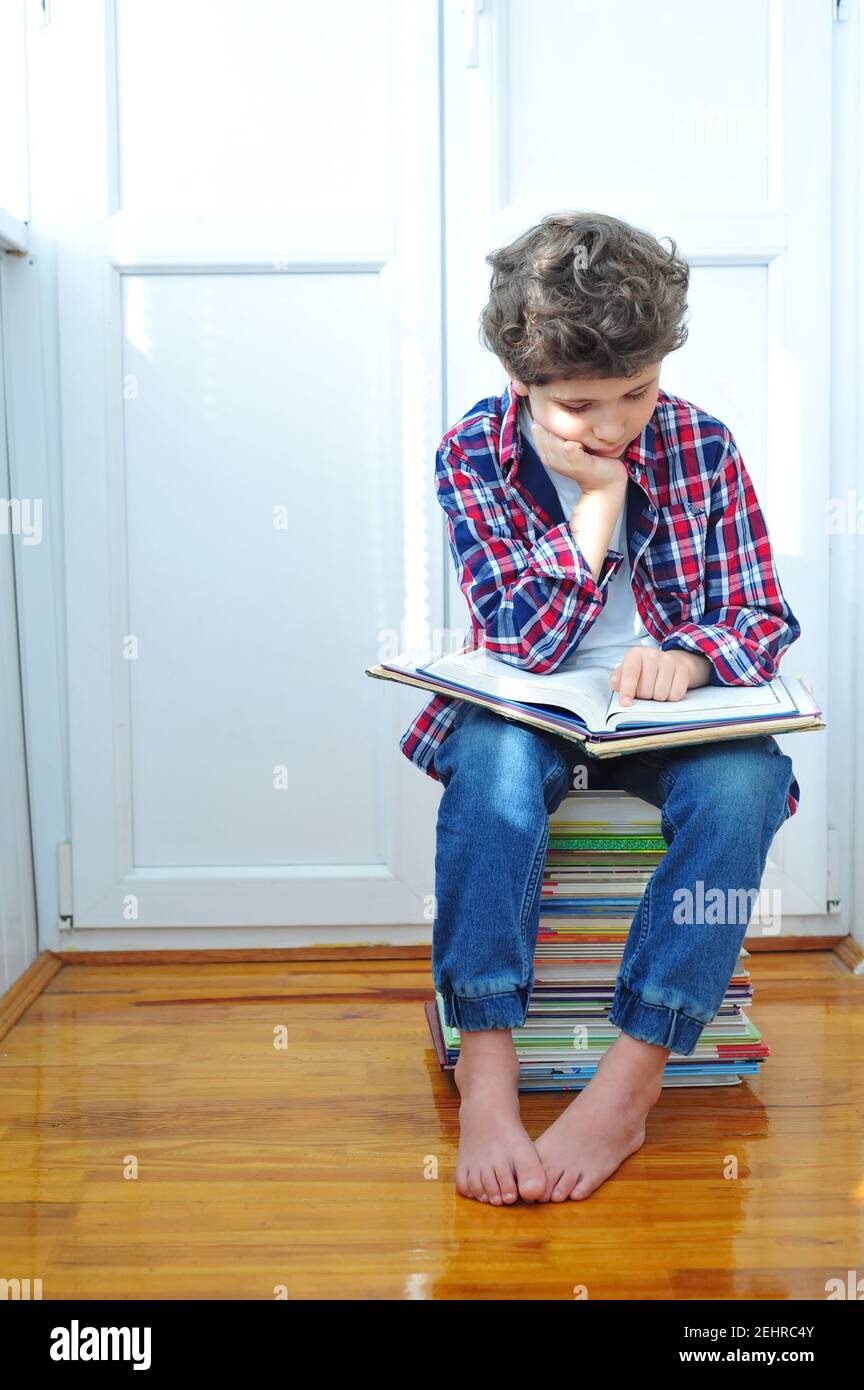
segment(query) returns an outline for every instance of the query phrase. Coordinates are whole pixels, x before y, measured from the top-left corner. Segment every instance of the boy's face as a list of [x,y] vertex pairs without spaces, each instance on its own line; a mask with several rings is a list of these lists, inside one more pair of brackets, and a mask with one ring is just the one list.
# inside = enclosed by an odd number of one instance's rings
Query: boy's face
[[514,378],[513,385],[517,394],[526,397],[531,418],[562,439],[577,442],[588,452],[608,457],[622,457],[633,439],[639,436],[652,415],[656,405],[661,363],[657,362],[630,378],[563,378],[541,386],[528,386]]

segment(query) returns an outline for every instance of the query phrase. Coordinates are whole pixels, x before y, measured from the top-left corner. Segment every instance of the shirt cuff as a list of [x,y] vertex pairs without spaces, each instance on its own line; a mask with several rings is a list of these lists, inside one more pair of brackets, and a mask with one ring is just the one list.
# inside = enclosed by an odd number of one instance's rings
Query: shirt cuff
[[[763,673],[753,659],[739,635],[729,628],[720,626],[703,627],[689,622],[668,635],[661,645],[661,650],[680,649],[703,656],[709,661],[711,669],[707,684],[719,686],[766,683],[771,677]],[[729,673],[725,680],[718,672],[721,667]]]

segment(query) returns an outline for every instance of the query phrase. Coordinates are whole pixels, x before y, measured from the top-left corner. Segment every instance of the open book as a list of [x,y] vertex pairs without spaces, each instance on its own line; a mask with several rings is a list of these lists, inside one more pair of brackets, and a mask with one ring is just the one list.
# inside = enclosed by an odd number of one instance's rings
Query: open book
[[579,743],[594,757],[608,757],[650,748],[826,727],[809,686],[801,677],[784,675],[760,686],[709,685],[689,690],[679,702],[636,699],[625,707],[609,685],[609,666],[589,663],[544,674],[528,672],[501,661],[482,646],[438,658],[424,652],[409,652],[365,670],[368,675],[421,687],[440,694],[480,704],[508,718],[553,732]]

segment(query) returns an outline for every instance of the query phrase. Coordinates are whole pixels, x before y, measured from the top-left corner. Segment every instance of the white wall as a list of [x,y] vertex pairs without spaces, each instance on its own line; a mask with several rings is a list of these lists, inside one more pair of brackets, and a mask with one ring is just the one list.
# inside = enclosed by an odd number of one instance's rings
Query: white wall
[[16,524],[15,495],[10,483],[6,442],[7,437],[4,380],[5,356],[2,319],[4,274],[0,272],[0,994],[6,991],[34,960],[38,951],[20,674],[13,555],[13,547],[20,545],[20,536],[13,535]]
[[5,322],[10,284],[24,259],[13,252],[26,242],[27,230],[24,221],[28,215],[24,15],[24,0],[13,0],[0,9],[0,994],[10,987],[33,961],[38,953],[22,699],[16,595],[16,563],[21,546],[14,476],[10,476],[9,441],[11,424],[7,404],[15,339]]
[[[56,429],[56,303],[49,189],[37,189],[38,169],[32,157],[34,146],[49,139],[55,115],[47,88],[32,84],[28,51],[41,33],[37,6],[10,0],[0,7],[0,324],[3,342],[1,385],[4,407],[0,421],[0,495],[17,498],[41,509],[41,540],[32,545],[21,535],[0,535],[0,952],[0,990],[12,984],[41,950],[57,944],[57,845],[67,837],[66,759],[63,624],[62,491]],[[6,254],[3,245],[28,248],[25,255]],[[32,235],[33,220],[40,222],[39,233]]]
[[855,509],[856,527],[838,531],[831,539],[831,701],[834,717],[829,733],[829,823],[836,828],[838,843],[838,891],[842,908],[837,920],[839,929],[852,935],[864,951],[864,414],[861,401],[864,388],[864,235],[864,97],[860,88],[864,66],[864,21],[860,5],[848,6],[849,21],[834,26],[834,111],[832,295],[831,493]]

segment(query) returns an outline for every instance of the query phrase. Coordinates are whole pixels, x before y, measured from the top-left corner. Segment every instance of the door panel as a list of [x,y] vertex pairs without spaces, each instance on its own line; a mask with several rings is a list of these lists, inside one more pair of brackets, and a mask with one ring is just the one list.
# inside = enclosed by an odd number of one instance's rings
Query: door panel
[[[139,866],[312,864],[355,863],[386,862],[385,786],[377,772],[390,753],[379,717],[381,690],[361,672],[378,642],[380,594],[399,587],[389,570],[388,509],[380,505],[394,465],[380,413],[376,355],[356,352],[363,335],[380,334],[380,287],[377,274],[274,274],[123,275],[124,381],[137,387],[123,412],[130,629],[141,646],[130,666],[131,779],[135,861]],[[345,448],[345,418],[356,441],[349,454]],[[274,791],[274,763],[285,768],[284,780]],[[285,333],[285,324],[304,324],[302,333]],[[340,413],[327,405],[335,386]]]

